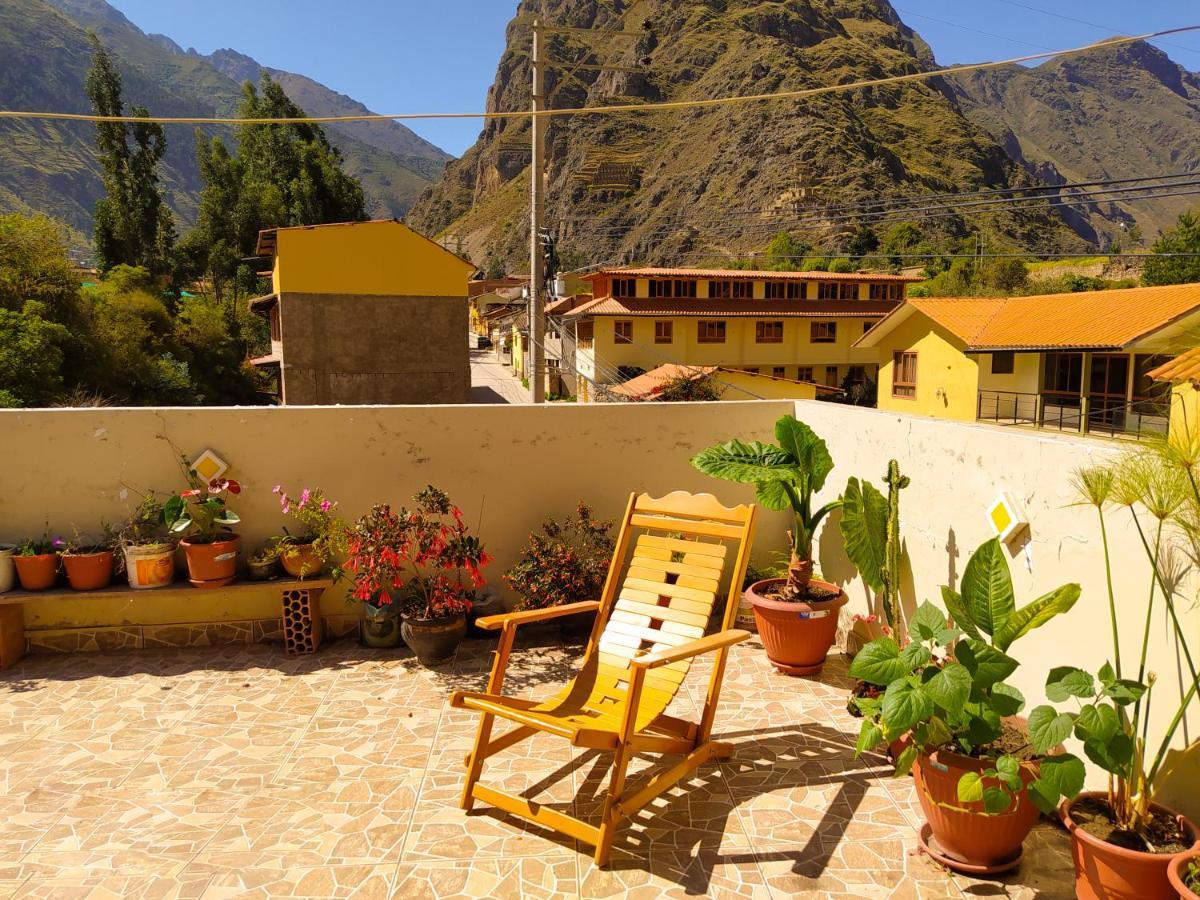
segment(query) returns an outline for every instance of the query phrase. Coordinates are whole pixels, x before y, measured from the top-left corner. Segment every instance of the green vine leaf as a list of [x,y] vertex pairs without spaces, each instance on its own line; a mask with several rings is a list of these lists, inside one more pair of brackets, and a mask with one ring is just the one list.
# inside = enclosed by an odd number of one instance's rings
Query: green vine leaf
[[1034,749],[1038,754],[1043,754],[1060,744],[1070,736],[1074,728],[1075,716],[1070,713],[1059,713],[1051,706],[1043,705],[1032,709],[1028,719],[1029,736]]
[[976,627],[985,634],[994,635],[1001,631],[1015,610],[1015,599],[1007,561],[1004,557],[1004,552],[998,539],[993,538],[979,547],[969,560],[963,574],[962,583],[962,598]]

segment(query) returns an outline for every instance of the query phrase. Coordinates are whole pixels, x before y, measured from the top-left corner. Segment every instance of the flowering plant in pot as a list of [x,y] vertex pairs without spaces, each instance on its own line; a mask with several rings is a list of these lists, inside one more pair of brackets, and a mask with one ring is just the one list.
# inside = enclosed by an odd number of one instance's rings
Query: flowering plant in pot
[[[531,532],[519,559],[503,576],[519,597],[518,609],[540,609],[597,598],[603,588],[613,551],[612,522],[596,519],[591,508],[580,500],[573,516],[561,522],[549,518],[539,531]],[[565,635],[574,636],[590,633],[595,614],[580,614],[583,618],[569,623],[559,623]]]
[[164,505],[164,518],[171,533],[186,535],[180,542],[184,549],[192,585],[203,588],[218,588],[235,580],[241,539],[231,528],[241,520],[227,505],[227,496],[241,493],[241,486],[237,481],[222,478],[205,481],[184,460],[184,466],[189,488],[169,498]]
[[103,589],[111,584],[116,562],[115,549],[119,548],[119,538],[109,525],[102,524],[103,537],[99,541],[91,542],[76,530],[72,539],[62,543],[59,551],[69,584],[74,590],[82,591]]
[[13,557],[13,561],[20,584],[23,590],[32,591],[45,590],[53,587],[56,581],[59,559],[57,551],[62,539],[51,538],[48,530],[39,538],[28,538],[18,543]]
[[143,496],[118,533],[117,539],[121,552],[117,561],[118,571],[123,568],[131,589],[152,589],[172,584],[175,576],[175,543],[167,537],[166,524],[163,505],[151,492]]
[[776,445],[735,440],[708,448],[690,460],[695,469],[713,477],[755,486],[758,503],[771,510],[791,510],[790,555],[786,577],[758,582],[746,590],[746,598],[754,610],[758,631],[770,660],[781,672],[798,675],[819,672],[836,635],[838,611],[848,599],[836,585],[813,579],[812,544],[817,527],[827,514],[842,505],[840,498],[814,509],[814,495],[821,490],[834,464],[825,443],[806,425],[788,414],[775,422]]
[[851,676],[886,686],[879,697],[859,697],[858,705],[864,716],[855,752],[860,753],[882,742],[901,742],[896,763],[897,776],[912,771],[927,824],[920,834],[922,843],[936,860],[960,872],[987,873],[1009,870],[1019,862],[1022,843],[1041,811],[1052,811],[1061,797],[1073,797],[1082,787],[1085,771],[1081,761],[1055,747],[1064,736],[1048,728],[1036,709],[1026,726],[1018,717],[1026,702],[1018,690],[1005,681],[1018,667],[1018,661],[1006,652],[1017,639],[1072,607],[1080,595],[1079,585],[1067,584],[1017,609],[1006,559],[998,540],[992,539],[976,550],[963,573],[961,594],[943,587],[943,599],[953,618],[926,600],[908,622],[908,638],[899,641],[887,635],[863,647],[850,667]]
[[460,511],[443,492],[430,485],[415,495],[415,508],[394,510],[389,505],[376,505],[356,522],[349,536],[348,556],[344,569],[354,580],[353,597],[363,602],[383,605],[398,604],[402,612],[402,635],[424,666],[434,666],[451,658],[466,632],[466,617],[474,591],[483,585],[481,568],[492,561],[478,538],[470,534]]
[[320,488],[313,489],[303,488],[298,497],[291,496],[278,484],[272,490],[278,495],[282,513],[291,516],[300,529],[294,535],[285,526],[283,535],[274,540],[279,560],[288,574],[301,579],[321,573],[326,563],[342,557],[347,551],[349,529],[347,523],[334,513],[337,503],[328,499]]
[[[1166,560],[1179,549],[1200,560],[1200,434],[1186,431],[1123,455],[1114,465],[1078,469],[1073,478],[1080,502],[1096,508],[1107,577],[1112,656],[1095,678],[1079,669],[1070,669],[1070,696],[1088,701],[1079,712],[1059,714],[1062,729],[1069,728],[1080,741],[1089,760],[1109,775],[1108,791],[1086,792],[1062,806],[1061,815],[1071,835],[1076,874],[1076,894],[1082,898],[1116,897],[1175,898],[1170,876],[1172,855],[1191,848],[1200,848],[1200,828],[1155,799],[1169,772],[1167,757],[1177,732],[1196,700],[1200,681],[1189,636],[1180,623],[1176,586],[1168,582]],[[1128,511],[1151,568],[1146,610],[1129,610],[1129,600],[1116,603],[1106,515],[1114,507]],[[1158,677],[1148,667],[1155,608],[1160,609],[1182,673],[1178,700],[1173,700],[1166,726],[1155,741],[1150,732],[1150,703]],[[1134,623],[1142,625],[1136,671],[1122,652],[1120,636],[1130,628],[1119,624],[1118,608],[1134,612]],[[1128,685],[1113,697],[1111,684]]]

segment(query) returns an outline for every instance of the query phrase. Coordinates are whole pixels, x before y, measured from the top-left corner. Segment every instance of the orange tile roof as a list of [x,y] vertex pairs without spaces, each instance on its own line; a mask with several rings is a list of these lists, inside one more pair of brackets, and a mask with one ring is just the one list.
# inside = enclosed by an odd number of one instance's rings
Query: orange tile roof
[[599,298],[568,312],[569,316],[587,315],[645,317],[657,316],[704,317],[768,317],[783,318],[882,317],[899,306],[899,301],[868,301],[859,300],[837,301],[789,300],[668,299],[633,299]]
[[1192,348],[1164,364],[1147,373],[1152,380],[1178,382],[1200,380],[1200,348]]
[[1083,350],[1120,350],[1186,316],[1200,313],[1200,284],[1177,285],[1003,298],[910,298],[857,343],[870,347],[895,324],[905,320],[914,310],[922,313],[962,340],[969,351],[1078,349]]
[[739,370],[716,366],[694,366],[672,363],[667,363],[621,383],[607,388],[612,392],[636,400],[644,400],[649,399],[660,393],[667,384],[677,379],[685,377],[689,380],[695,380],[715,372],[726,372],[775,381],[785,381],[798,384],[812,384],[818,394],[842,394],[841,389],[810,381],[799,381],[758,373],[749,373]]
[[789,272],[785,271],[659,267],[630,267],[628,268],[602,269],[580,277],[585,280],[616,276],[635,277],[663,277],[797,281],[884,282],[920,282],[922,277],[879,273],[836,273],[820,271]]

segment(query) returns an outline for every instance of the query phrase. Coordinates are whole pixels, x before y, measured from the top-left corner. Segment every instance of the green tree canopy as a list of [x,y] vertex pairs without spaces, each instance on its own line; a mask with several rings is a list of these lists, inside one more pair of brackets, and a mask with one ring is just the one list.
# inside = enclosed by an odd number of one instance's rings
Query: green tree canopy
[[767,247],[765,269],[773,271],[798,271],[803,258],[812,250],[811,245],[797,238],[785,231],[781,231],[774,236]]
[[[1154,256],[1147,259],[1142,274],[1142,284],[1147,285],[1165,285],[1200,282],[1200,255],[1171,257],[1163,256]],[[1152,247],[1155,254],[1177,253],[1190,254],[1200,254],[1200,216],[1196,213],[1184,213],[1179,216],[1176,227],[1163,233]]]

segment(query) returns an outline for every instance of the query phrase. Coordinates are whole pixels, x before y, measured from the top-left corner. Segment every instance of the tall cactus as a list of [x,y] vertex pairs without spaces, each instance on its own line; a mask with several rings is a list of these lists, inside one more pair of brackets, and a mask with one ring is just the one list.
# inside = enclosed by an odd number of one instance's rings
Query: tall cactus
[[844,496],[841,528],[847,554],[867,586],[881,597],[886,624],[898,634],[903,624],[903,615],[899,595],[901,573],[902,545],[899,524],[900,491],[910,484],[910,479],[900,473],[898,462],[894,459],[889,462],[884,480],[887,487],[887,498],[871,483],[850,477]]
[[902,547],[899,522],[900,491],[911,483],[908,476],[901,475],[897,460],[891,459],[885,479],[887,487],[886,561],[882,574],[883,587],[882,596],[885,618],[892,629],[896,631],[902,620],[903,614],[899,599]]

